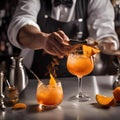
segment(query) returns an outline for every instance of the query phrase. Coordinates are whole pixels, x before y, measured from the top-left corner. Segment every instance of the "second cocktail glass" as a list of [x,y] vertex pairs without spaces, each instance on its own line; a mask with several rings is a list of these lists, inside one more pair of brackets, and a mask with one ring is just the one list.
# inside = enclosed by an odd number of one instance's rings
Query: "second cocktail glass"
[[82,87],[82,77],[86,75],[87,75],[93,71],[94,66],[93,57],[91,56],[87,56],[83,54],[83,52],[82,47],[78,47],[80,48],[76,48],[71,51],[68,56],[67,61],[67,68],[70,73],[76,76],[77,76],[78,80],[78,91],[77,95],[71,97],[70,100],[75,101],[82,102],[90,100],[90,97],[86,95],[83,94]]
[[50,109],[55,108],[62,102],[63,98],[63,90],[62,85],[60,81],[56,81],[53,77],[52,75],[51,78],[49,82],[49,84],[45,84],[41,82],[38,82],[36,93],[36,96],[38,104],[43,108],[41,109]]

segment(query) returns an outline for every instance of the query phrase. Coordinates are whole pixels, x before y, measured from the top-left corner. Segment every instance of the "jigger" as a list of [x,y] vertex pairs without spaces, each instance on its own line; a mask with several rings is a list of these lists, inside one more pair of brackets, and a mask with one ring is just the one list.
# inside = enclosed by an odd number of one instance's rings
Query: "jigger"
[[6,108],[4,101],[5,95],[4,97],[3,91],[3,87],[4,75],[3,71],[1,71],[0,74],[0,109],[3,110]]

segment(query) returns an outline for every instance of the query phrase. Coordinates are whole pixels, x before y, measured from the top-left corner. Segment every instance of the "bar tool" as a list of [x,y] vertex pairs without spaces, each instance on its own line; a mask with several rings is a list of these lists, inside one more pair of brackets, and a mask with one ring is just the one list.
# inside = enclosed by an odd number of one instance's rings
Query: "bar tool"
[[38,82],[38,83],[42,84],[42,82],[36,74],[30,69],[28,69],[33,75],[36,79]]
[[17,89],[14,85],[10,85],[9,81],[7,80],[9,79],[5,79],[6,86],[4,91],[5,99],[4,99],[6,106],[10,107],[14,105],[14,104],[18,102],[19,98],[19,93]]
[[28,77],[23,64],[23,57],[11,57],[12,63],[10,67],[9,81],[11,85],[16,85],[14,86],[18,89],[19,93],[23,91],[26,87],[28,83]]
[[113,63],[117,69],[117,73],[116,78],[113,83],[113,86],[112,86],[114,90],[116,87],[120,87],[120,59],[119,61],[120,58],[118,56],[113,62]]
[[105,46],[105,44],[109,44],[107,42],[105,43],[106,42],[102,43],[100,39],[100,41],[98,40],[94,40],[93,38],[89,38],[84,40],[74,39],[70,39],[69,43],[72,45],[80,44],[83,45],[81,44],[86,44],[90,46],[94,46],[92,47],[97,46],[101,51],[101,52],[107,55],[118,56],[120,55],[120,50],[119,49],[117,50],[106,50],[108,51],[103,50],[103,46]]
[[94,46],[98,45],[98,41],[91,38],[89,38],[84,40],[74,39],[70,39],[69,44],[70,42],[70,45],[82,44],[80,45],[85,44],[86,44],[90,46]]
[[88,42],[86,40],[82,40],[74,39],[70,39],[69,43],[71,44],[69,45],[81,44],[86,44]]
[[1,71],[0,74],[0,109],[3,110],[7,107],[6,106],[4,102],[5,96],[3,93],[3,87],[4,75],[3,71]]

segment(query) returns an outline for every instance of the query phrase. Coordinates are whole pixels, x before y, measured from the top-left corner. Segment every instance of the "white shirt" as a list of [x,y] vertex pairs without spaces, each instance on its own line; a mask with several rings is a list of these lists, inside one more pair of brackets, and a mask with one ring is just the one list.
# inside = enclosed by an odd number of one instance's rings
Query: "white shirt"
[[[40,30],[40,28],[37,23],[37,16],[39,11],[41,7],[40,0],[19,0],[19,3],[17,7],[14,15],[8,29],[8,37],[12,44],[17,47],[21,49],[22,49],[21,56],[24,57],[24,64],[29,68],[31,65],[34,51],[27,48],[22,48],[22,47],[17,41],[17,35],[21,27],[22,27],[25,25],[32,25],[36,27]],[[88,22],[89,37],[99,40],[105,37],[111,36],[112,37],[118,41],[118,38],[115,31],[114,26],[114,10],[110,0],[90,0],[88,6],[88,19],[87,24]],[[73,4],[71,8],[68,8],[63,5],[62,5],[55,7],[53,5],[52,10],[51,17],[59,21],[69,22],[73,20],[74,20],[75,13],[74,15],[76,0],[73,0]],[[119,44],[118,42],[117,44]],[[53,0],[52,1],[53,3]]]

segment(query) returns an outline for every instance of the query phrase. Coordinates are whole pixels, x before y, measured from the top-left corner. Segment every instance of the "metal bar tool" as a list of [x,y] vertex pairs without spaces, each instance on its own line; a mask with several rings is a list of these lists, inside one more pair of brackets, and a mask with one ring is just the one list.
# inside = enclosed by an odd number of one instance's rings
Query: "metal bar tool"
[[4,97],[3,90],[3,86],[4,78],[4,74],[2,70],[0,73],[0,109],[3,110],[6,108],[4,101],[5,95]]

